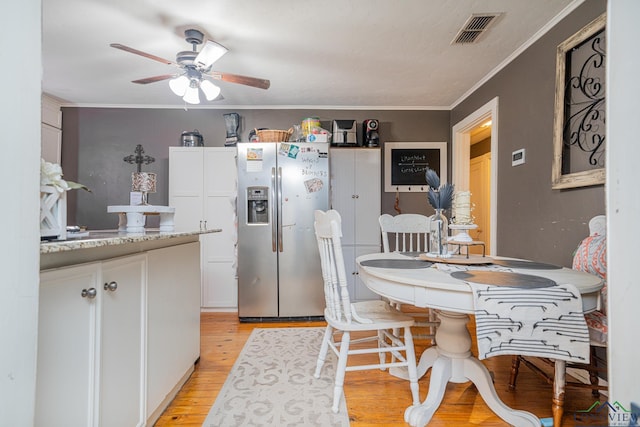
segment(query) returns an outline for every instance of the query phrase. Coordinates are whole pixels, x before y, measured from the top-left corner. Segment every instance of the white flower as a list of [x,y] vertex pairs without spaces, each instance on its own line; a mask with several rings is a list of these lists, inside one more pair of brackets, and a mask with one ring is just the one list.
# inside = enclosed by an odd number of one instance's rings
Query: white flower
[[40,186],[52,186],[60,193],[71,190],[81,188],[90,191],[88,188],[83,185],[69,181],[64,180],[61,165],[48,162],[41,158],[41,169]]

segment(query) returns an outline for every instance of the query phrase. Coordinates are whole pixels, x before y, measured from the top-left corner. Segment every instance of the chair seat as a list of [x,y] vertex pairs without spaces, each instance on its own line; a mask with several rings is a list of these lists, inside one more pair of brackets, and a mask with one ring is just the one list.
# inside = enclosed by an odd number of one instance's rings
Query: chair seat
[[369,319],[371,323],[361,323],[354,318],[351,323],[349,323],[332,318],[328,310],[325,310],[325,320],[332,326],[337,329],[351,331],[364,331],[371,330],[374,324],[376,329],[388,329],[401,328],[414,325],[415,320],[413,317],[398,311],[385,301],[375,300],[352,303],[351,305],[358,318]]
[[585,315],[585,319],[588,327],[591,341],[604,345],[606,345],[607,341],[608,329],[607,320],[607,316],[600,311],[595,311]]

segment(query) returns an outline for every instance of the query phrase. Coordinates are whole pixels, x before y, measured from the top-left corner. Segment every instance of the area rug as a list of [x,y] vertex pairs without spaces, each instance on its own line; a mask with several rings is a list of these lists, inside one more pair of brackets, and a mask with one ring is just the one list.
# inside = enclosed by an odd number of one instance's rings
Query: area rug
[[336,415],[331,410],[335,368],[337,360],[330,351],[318,380],[313,375],[319,350],[324,332],[324,328],[258,328],[254,329],[237,359],[202,427],[263,426],[317,426],[321,427],[336,426],[350,426],[344,396],[341,400],[340,409]]

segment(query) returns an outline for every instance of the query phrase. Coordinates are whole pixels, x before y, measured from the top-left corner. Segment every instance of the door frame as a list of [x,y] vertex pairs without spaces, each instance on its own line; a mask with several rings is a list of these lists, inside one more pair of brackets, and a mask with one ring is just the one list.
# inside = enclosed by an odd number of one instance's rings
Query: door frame
[[497,214],[498,160],[498,97],[497,96],[453,126],[452,131],[453,140],[452,147],[452,182],[458,191],[468,191],[469,187],[470,134],[471,130],[491,118],[491,170],[490,175],[491,179],[490,192],[490,255],[496,254],[497,244]]

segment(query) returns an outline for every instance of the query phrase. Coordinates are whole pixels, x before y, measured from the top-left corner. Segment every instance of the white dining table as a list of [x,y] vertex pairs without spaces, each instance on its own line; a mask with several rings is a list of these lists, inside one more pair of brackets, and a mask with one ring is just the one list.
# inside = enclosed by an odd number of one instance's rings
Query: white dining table
[[[520,427],[541,426],[541,421],[537,416],[525,411],[512,409],[502,402],[497,394],[489,371],[471,352],[472,339],[467,327],[469,315],[474,313],[474,296],[471,288],[466,282],[454,278],[448,273],[425,261],[425,268],[388,268],[361,265],[366,260],[407,260],[416,259],[416,254],[406,255],[399,253],[376,253],[357,257],[358,276],[367,287],[380,296],[396,301],[420,307],[436,309],[440,324],[436,331],[436,344],[423,352],[418,363],[418,374],[421,378],[431,367],[431,371],[428,393],[424,402],[407,408],[403,419],[412,426],[424,426],[430,421],[443,399],[447,382],[460,383],[472,381],[485,402],[494,413],[509,424]],[[510,268],[514,272],[542,277],[555,281],[558,285],[572,284],[580,291],[584,313],[596,310],[603,282],[599,277],[567,268],[542,269]],[[390,372],[396,376],[405,377],[406,373],[396,369]]]

